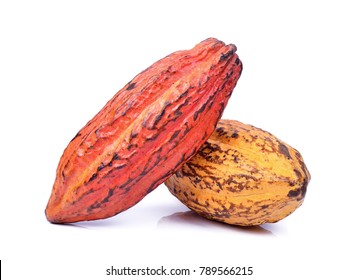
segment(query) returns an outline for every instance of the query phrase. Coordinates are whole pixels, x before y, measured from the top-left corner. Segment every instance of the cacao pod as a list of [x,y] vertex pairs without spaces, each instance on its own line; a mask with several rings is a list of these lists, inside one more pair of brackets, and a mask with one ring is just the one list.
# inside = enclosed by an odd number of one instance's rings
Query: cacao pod
[[139,74],[122,89],[83,127],[66,147],[58,165],[51,195],[45,211],[48,221],[55,223],[66,223],[107,218],[117,214],[134,205],[171,175],[186,161],[191,158],[212,133],[221,115],[242,71],[242,65],[236,53],[236,48],[233,44],[227,45],[213,38],[209,38],[189,50],[175,52],[160,60]]
[[230,120],[220,120],[215,131],[191,160],[187,162],[171,177],[165,183],[171,193],[192,210],[209,219],[237,225],[250,226],[276,222],[287,216],[299,207],[303,202],[310,179],[310,175],[299,152],[269,133],[253,126]]

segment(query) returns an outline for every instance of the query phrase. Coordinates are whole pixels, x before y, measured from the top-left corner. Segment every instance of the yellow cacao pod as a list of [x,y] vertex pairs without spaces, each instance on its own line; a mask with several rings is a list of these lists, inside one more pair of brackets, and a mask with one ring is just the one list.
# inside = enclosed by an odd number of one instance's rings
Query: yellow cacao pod
[[286,217],[298,208],[303,202],[310,179],[310,175],[299,152],[269,133],[256,127],[231,120],[220,120],[215,131],[191,160],[187,162],[165,182],[170,192],[189,208],[199,214],[209,219],[235,225],[250,226],[276,222]]

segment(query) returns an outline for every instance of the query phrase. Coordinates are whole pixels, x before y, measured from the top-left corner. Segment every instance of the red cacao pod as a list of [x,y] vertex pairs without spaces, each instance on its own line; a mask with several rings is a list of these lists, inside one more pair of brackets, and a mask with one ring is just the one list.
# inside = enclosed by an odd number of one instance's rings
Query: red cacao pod
[[235,52],[237,48],[233,45],[227,45],[213,38],[209,38],[189,50],[175,52],[158,61],[139,74],[114,96],[77,134],[67,146],[60,160],[51,196],[46,209],[46,218],[53,223],[66,223],[107,218],[117,214],[133,206],[181,167],[181,165],[191,158],[212,133],[242,72],[242,63]]

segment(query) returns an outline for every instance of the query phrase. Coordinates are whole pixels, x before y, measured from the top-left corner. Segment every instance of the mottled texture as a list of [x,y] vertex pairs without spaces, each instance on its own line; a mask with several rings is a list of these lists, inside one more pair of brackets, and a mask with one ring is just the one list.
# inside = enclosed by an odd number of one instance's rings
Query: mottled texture
[[230,120],[220,120],[215,131],[200,149],[197,154],[165,182],[171,193],[192,210],[207,218],[235,225],[249,226],[278,221],[290,214],[302,204],[305,196],[310,175],[299,152],[269,133],[253,126]]
[[54,186],[46,210],[46,216],[49,221],[55,223],[66,223],[107,218],[123,211],[134,205],[177,170],[185,162],[192,157],[212,133],[241,74],[242,65],[237,55],[235,46],[210,38],[200,43],[190,50],[176,52],[158,61],[139,74],[114,96],[95,117],[86,124],[71,141],[63,153],[58,166]]

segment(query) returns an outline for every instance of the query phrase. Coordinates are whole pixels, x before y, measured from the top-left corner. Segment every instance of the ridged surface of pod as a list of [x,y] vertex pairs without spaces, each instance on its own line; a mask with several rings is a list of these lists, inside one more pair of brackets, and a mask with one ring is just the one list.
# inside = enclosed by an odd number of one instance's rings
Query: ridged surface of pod
[[230,120],[220,120],[215,131],[192,159],[184,164],[176,173],[165,182],[170,192],[188,207],[199,214],[209,219],[236,225],[249,226],[276,222],[286,217],[298,208],[303,202],[310,179],[310,175],[299,152],[269,133],[253,126]]
[[241,74],[242,65],[236,53],[236,46],[227,45],[216,39],[210,38],[196,45],[193,49],[175,52],[158,61],[138,75],[109,100],[99,113],[82,128],[67,146],[59,162],[51,195],[46,208],[46,216],[49,221],[55,223],[66,223],[107,218],[117,214],[134,205],[171,175],[186,161],[191,158],[212,133]]

